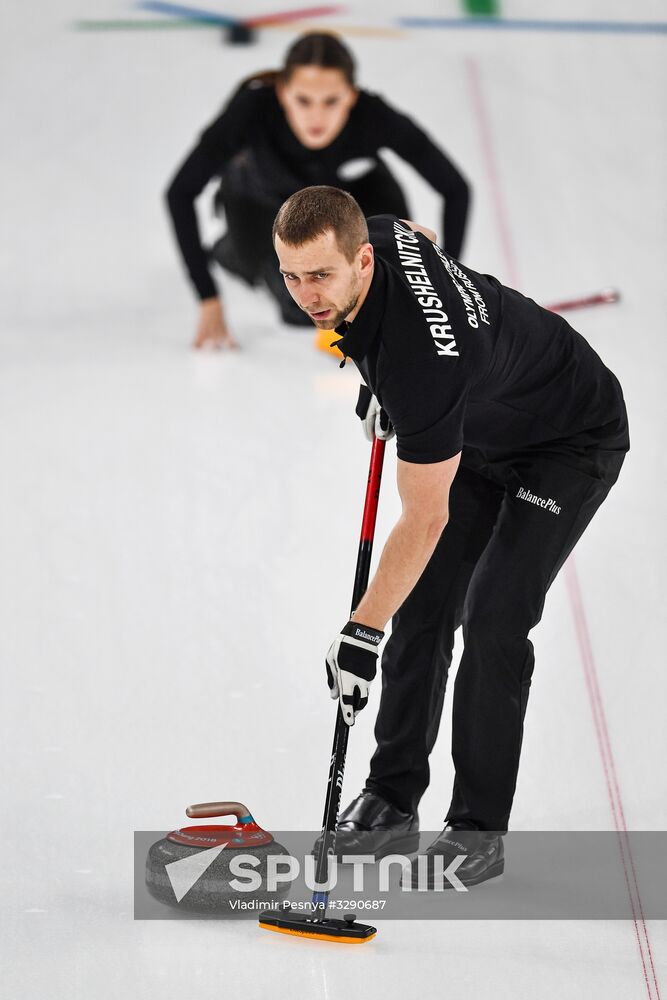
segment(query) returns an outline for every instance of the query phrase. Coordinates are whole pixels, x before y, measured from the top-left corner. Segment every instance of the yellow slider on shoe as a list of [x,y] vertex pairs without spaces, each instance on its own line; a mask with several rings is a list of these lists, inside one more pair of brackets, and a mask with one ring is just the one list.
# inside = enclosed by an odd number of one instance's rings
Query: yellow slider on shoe
[[335,330],[329,330],[317,329],[315,336],[314,344],[317,349],[330,354],[340,361],[342,354],[335,346],[331,346],[334,342],[340,339],[342,335],[338,334]]

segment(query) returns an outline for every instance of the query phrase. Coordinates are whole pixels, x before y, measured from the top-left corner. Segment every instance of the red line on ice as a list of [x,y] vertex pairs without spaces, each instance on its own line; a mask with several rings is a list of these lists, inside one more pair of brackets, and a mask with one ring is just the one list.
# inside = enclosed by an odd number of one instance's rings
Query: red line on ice
[[[632,857],[617,774],[584,607],[573,557],[569,557],[565,567],[567,588],[597,737],[612,814],[619,837],[619,846],[633,917],[633,923],[649,1000],[660,1000],[660,994],[647,927],[645,922],[634,862]],[[499,237],[503,252],[508,283],[517,287],[518,270],[509,221],[500,183],[493,138],[477,61],[470,56],[466,61],[471,101],[477,122],[487,178],[491,191]]]
[[506,267],[506,283],[515,288],[518,284],[518,270],[509,221],[501,187],[497,165],[491,126],[484,98],[478,65],[475,59],[469,57],[466,61],[469,85],[473,107],[478,126],[484,164],[491,192],[497,227]]

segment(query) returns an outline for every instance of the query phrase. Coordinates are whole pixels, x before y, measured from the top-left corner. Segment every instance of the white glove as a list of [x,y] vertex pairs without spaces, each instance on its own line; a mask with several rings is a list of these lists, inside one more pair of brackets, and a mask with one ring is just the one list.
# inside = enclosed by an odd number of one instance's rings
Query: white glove
[[384,632],[351,620],[346,625],[333,642],[326,656],[327,677],[331,698],[339,700],[344,719],[348,726],[354,725],[356,714],[364,708],[368,701],[369,686],[375,676],[379,644],[384,636]]
[[365,384],[361,384],[360,388],[356,411],[361,420],[366,438],[372,442],[374,436],[381,440],[390,440],[395,434],[393,427],[387,413],[383,410],[378,401]]

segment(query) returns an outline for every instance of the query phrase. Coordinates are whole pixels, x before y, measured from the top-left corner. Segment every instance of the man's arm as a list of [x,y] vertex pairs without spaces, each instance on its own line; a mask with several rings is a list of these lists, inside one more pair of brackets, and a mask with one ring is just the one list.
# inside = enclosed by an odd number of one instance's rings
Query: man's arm
[[399,459],[397,463],[397,483],[402,505],[401,516],[388,537],[375,575],[353,616],[355,621],[381,631],[412,590],[427,565],[448,519],[449,491],[460,461],[460,453],[442,462],[430,464],[409,463]]

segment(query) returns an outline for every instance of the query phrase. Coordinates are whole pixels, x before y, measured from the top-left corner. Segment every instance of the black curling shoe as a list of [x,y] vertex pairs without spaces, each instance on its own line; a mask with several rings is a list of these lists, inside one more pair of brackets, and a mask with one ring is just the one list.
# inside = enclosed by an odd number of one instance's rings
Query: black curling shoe
[[[373,791],[365,790],[350,803],[340,816],[337,826],[335,852],[337,857],[347,854],[371,854],[378,860],[390,854],[411,854],[419,848],[419,822],[417,814],[403,812]],[[313,848],[313,853],[317,855],[320,837]]]
[[454,870],[454,874],[465,887],[472,886],[501,875],[504,870],[504,845],[502,836],[498,833],[482,831],[456,825],[447,825],[435,841],[428,846],[423,855],[429,860],[419,868],[419,858],[413,859],[410,869],[404,871],[401,882],[401,888],[428,890],[453,888],[452,882],[443,873],[456,858],[465,855],[465,859]]

